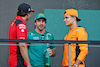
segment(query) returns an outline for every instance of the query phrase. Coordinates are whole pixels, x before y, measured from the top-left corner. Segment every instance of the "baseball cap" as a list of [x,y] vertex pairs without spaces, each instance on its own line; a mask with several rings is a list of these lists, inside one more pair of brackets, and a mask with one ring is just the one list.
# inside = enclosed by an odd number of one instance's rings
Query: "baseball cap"
[[75,9],[67,9],[64,14],[65,16],[65,14],[73,16],[76,16],[77,17],[77,21],[78,21],[82,20],[78,17],[78,11]]
[[34,22],[35,21],[38,19],[42,18],[46,20],[46,15],[42,13],[37,13],[39,14],[36,14]]
[[24,3],[20,4],[18,8],[17,15],[23,16],[27,14],[29,12],[34,12],[34,9],[31,9],[31,6],[27,3]]

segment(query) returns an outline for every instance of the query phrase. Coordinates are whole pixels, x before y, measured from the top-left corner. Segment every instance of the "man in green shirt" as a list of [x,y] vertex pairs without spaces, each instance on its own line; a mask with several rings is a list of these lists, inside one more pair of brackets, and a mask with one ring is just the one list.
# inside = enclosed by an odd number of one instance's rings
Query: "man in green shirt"
[[[45,54],[47,49],[49,56],[54,56],[56,54],[55,49],[55,45],[54,44],[44,43],[29,43],[33,45],[30,45],[28,50],[29,54],[29,56],[32,67],[48,67],[46,66],[45,65]],[[46,16],[42,13],[40,13],[36,15],[35,18],[35,30],[28,33],[28,39],[37,40],[54,40],[54,38],[52,34],[46,31],[45,30],[46,20]]]

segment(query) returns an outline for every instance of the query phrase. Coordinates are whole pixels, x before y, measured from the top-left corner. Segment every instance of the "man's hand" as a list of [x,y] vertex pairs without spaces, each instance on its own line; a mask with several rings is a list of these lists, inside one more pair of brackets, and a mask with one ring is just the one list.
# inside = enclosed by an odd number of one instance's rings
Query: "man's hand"
[[75,62],[73,66],[73,67],[77,67],[78,66]]
[[49,48],[48,47],[47,51],[50,57],[51,56],[53,55],[53,54],[52,50]]
[[56,54],[55,50],[53,50],[49,48],[48,47],[47,51],[50,57],[51,56]]
[[81,62],[81,61],[77,59],[73,66],[73,67],[77,67]]

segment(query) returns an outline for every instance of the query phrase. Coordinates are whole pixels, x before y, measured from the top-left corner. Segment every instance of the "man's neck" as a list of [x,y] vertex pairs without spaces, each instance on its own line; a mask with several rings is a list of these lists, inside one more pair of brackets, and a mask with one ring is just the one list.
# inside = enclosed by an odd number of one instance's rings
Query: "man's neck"
[[69,25],[70,29],[71,30],[75,28],[79,26],[78,25],[77,22],[73,22],[73,23],[70,27]]
[[22,17],[23,20],[26,21],[26,17]]

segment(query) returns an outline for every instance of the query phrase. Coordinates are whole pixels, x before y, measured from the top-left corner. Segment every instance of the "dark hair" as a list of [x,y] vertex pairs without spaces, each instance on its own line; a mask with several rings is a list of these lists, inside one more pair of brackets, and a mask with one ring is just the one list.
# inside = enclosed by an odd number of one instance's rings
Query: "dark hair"
[[23,17],[27,15],[27,12],[26,14],[22,14],[18,12],[17,11],[17,15]]
[[[76,20],[76,21],[80,21],[79,20],[76,16]],[[75,16],[70,15],[71,17],[75,17]]]
[[23,17],[25,17],[29,12],[22,14],[21,14],[17,12],[17,15]]
[[[39,18],[35,20],[36,23],[36,20],[43,19],[46,21],[47,20],[44,18]],[[48,22],[46,22],[46,23],[47,23]]]

